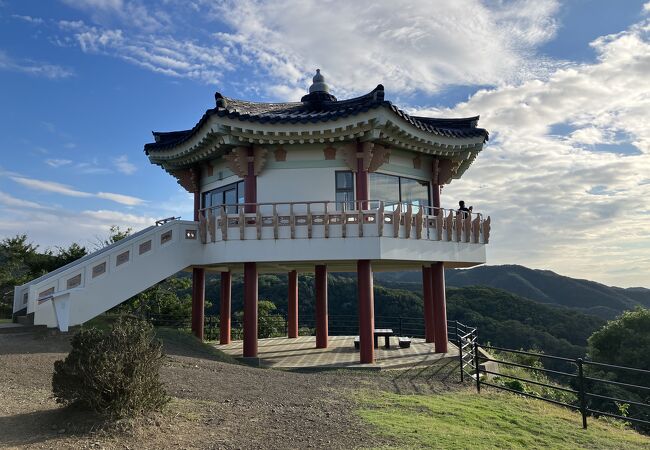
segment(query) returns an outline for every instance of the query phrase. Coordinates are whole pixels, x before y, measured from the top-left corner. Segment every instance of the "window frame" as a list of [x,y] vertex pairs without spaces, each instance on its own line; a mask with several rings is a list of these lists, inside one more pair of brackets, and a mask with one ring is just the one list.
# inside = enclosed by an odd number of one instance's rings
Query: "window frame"
[[[356,198],[356,194],[355,190],[356,186],[356,177],[354,173],[350,170],[335,170],[335,206],[336,210],[340,210],[340,204],[351,204],[348,202],[339,202],[336,196],[340,193],[351,193],[352,202],[353,210],[355,204]],[[351,178],[351,187],[347,188],[339,188],[338,183],[339,173],[344,174],[350,174]]]

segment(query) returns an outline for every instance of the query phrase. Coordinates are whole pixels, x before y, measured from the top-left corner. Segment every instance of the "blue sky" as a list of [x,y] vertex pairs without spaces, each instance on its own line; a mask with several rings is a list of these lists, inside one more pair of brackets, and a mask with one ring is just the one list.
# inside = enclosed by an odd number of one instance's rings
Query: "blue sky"
[[491,264],[516,263],[623,286],[649,286],[650,252],[650,134],[650,76],[650,4],[642,1],[493,1],[461,0],[454,2],[349,2],[294,0],[272,4],[254,1],[167,0],[162,2],[131,0],[0,1],[0,238],[25,232],[42,247],[92,242],[113,224],[142,229],[154,219],[174,215],[191,216],[191,199],[165,172],[149,164],[141,148],[153,131],[191,128],[206,109],[212,107],[216,89],[227,96],[264,101],[297,101],[306,90],[315,67],[320,67],[338,98],[362,94],[383,82],[389,98],[409,111],[444,116],[481,114],[481,124],[491,130],[491,142],[463,178],[444,189],[443,198],[450,207],[461,196],[494,218],[494,234],[488,257]]

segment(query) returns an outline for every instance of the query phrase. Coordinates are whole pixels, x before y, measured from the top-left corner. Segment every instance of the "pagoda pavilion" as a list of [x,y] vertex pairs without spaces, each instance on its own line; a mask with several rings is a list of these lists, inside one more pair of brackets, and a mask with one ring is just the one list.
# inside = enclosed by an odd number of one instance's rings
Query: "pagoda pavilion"
[[478,155],[488,138],[488,131],[477,127],[478,118],[434,118],[409,115],[384,98],[384,88],[381,84],[366,95],[341,101],[331,94],[319,69],[307,94],[297,103],[261,103],[228,98],[216,92],[214,108],[208,109],[190,130],[153,133],[155,141],[143,147],[149,160],[173,176],[194,198],[194,221],[172,220],[144,230],[115,245],[15,289],[14,310],[35,314],[35,322],[65,328],[85,321],[180,270],[192,270],[192,328],[195,335],[203,339],[205,271],[221,273],[220,342],[227,345],[231,338],[231,274],[243,273],[244,286],[243,357],[258,356],[258,273],[288,273],[288,338],[298,337],[298,273],[315,272],[315,328],[317,349],[328,347],[327,272],[357,272],[360,363],[374,363],[374,316],[373,271],[422,270],[425,336],[439,354],[448,352],[444,267],[469,267],[485,263],[490,231],[490,218],[474,212],[448,210],[441,207],[441,187],[461,177]]

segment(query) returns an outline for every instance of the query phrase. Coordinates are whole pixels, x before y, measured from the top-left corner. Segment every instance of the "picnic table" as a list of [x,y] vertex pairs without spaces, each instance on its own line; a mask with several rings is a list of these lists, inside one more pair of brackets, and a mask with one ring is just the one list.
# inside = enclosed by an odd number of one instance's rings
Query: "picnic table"
[[374,329],[374,347],[378,349],[378,341],[379,337],[384,337],[385,339],[385,345],[383,346],[387,349],[390,349],[390,337],[394,335],[394,333],[392,329]]

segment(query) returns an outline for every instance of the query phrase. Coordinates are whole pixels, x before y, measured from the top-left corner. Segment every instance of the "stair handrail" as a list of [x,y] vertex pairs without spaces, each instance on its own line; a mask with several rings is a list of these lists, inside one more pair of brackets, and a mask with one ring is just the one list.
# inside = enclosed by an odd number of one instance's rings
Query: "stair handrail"
[[141,230],[133,234],[127,236],[100,249],[86,255],[78,259],[56,269],[17,287],[23,288],[32,285],[38,284],[48,279],[63,273],[67,270],[96,258],[98,256],[115,249],[122,245],[132,241],[132,240],[142,236],[152,230],[157,229],[162,225],[178,220],[178,219],[169,220],[169,219],[162,219],[166,221],[160,225],[152,225]]

